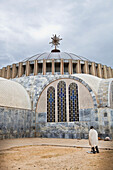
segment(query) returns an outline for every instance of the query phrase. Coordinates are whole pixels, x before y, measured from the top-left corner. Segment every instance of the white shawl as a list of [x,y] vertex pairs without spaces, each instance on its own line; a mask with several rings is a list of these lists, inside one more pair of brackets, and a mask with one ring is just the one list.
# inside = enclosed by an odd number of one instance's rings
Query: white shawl
[[94,129],[90,129],[89,134],[89,146],[90,144],[92,148],[93,147],[98,146],[98,134],[96,130]]

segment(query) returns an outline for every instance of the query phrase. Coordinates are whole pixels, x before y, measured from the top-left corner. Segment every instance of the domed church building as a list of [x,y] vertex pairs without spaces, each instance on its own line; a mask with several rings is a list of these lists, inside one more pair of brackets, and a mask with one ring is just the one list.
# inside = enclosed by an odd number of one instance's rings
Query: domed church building
[[56,47],[51,52],[47,53],[47,52],[33,56],[15,64],[9,65],[0,69],[0,139],[9,138],[39,137],[54,138],[70,138],[87,139],[90,126],[94,126],[94,127],[98,132],[100,138],[103,139],[108,135],[112,140],[113,136],[113,69],[104,65],[93,62],[84,57],[78,56],[72,53],[62,52],[56,48],[60,44],[59,41],[61,40],[59,36],[53,35],[51,43]]

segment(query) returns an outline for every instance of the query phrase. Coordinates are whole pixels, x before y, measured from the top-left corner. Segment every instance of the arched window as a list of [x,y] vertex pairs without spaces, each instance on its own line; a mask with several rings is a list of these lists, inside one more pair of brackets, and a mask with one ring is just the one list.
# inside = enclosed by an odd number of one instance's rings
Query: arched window
[[60,81],[57,86],[57,102],[58,116],[58,122],[66,122],[67,121],[66,114],[66,83],[64,81]]
[[75,121],[79,121],[79,112],[78,97],[78,87],[76,83],[71,83],[69,86],[69,120],[70,122]]
[[47,122],[55,122],[55,88],[51,86],[51,87],[48,88],[47,93]]

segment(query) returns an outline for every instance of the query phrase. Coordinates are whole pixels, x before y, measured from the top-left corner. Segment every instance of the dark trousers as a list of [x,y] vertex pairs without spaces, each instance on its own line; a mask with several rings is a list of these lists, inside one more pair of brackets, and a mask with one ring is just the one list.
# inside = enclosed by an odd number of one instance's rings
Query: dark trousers
[[[98,154],[99,152],[98,146],[94,147],[92,147],[91,152],[93,152],[95,154],[97,152]],[[96,151],[94,150],[96,149]]]

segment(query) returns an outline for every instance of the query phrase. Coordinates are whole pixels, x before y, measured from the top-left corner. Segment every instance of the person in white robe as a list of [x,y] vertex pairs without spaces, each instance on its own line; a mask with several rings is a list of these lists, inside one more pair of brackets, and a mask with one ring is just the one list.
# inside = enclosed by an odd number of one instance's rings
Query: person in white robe
[[[89,145],[91,145],[91,152],[95,153],[97,153],[95,152],[99,153],[98,144],[98,134],[96,130],[95,130],[93,126],[90,127],[89,136]],[[95,150],[96,148],[96,151]]]

